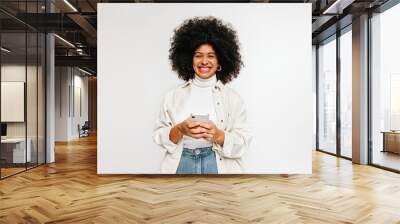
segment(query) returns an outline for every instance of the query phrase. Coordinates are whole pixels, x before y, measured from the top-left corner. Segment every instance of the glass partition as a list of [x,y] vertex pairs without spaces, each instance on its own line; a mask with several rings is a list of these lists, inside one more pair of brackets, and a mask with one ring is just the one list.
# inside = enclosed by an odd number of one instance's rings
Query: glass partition
[[[0,64],[0,79],[1,83],[0,88],[1,92],[0,103],[1,132],[2,134],[0,148],[0,177],[1,179],[37,166],[37,165],[45,163],[45,68],[45,61],[46,57],[45,46],[46,42],[45,35],[35,28],[29,25],[30,21],[25,23],[15,17],[22,16],[26,13],[44,13],[44,1],[0,1],[0,7],[14,13],[6,14],[0,11],[0,45],[1,49]],[[32,19],[38,18],[33,16]]]
[[38,145],[37,137],[38,127],[38,100],[37,102],[38,94],[38,90],[37,86],[38,82],[38,47],[37,49],[38,36],[36,32],[28,32],[27,35],[27,97],[26,101],[27,121],[27,150],[30,151],[30,159],[27,164],[28,169],[29,168],[37,165],[37,159],[38,155],[37,153]]
[[46,43],[45,34],[41,33],[38,33],[38,49],[37,80],[37,103],[38,101],[37,110],[37,127],[38,131],[37,136],[37,146],[38,148],[37,153],[38,153],[37,157],[37,161],[39,165],[44,164],[46,159],[45,146],[45,117],[46,112],[45,106],[46,106],[45,102],[46,96],[45,97],[46,92],[45,90],[46,86],[45,81],[46,81],[45,74],[46,56],[45,47]]
[[26,39],[26,32],[6,33],[1,33],[1,45],[2,49],[1,56],[1,108],[0,106],[1,114],[2,136],[0,149],[1,153],[2,168],[1,172],[2,178],[26,170],[26,162],[30,162],[31,155],[31,151],[26,149],[26,104],[26,80],[27,71],[26,60],[27,56]]
[[333,37],[325,43],[319,45],[318,50],[318,118],[318,149],[327,152],[336,154],[336,84],[336,38]]
[[371,127],[372,147],[371,160],[372,164],[395,170],[400,171],[400,64],[398,60],[400,57],[400,34],[398,31],[398,25],[400,21],[400,4],[399,4],[382,13],[374,15],[371,19],[372,48],[371,97],[371,119],[372,123]]

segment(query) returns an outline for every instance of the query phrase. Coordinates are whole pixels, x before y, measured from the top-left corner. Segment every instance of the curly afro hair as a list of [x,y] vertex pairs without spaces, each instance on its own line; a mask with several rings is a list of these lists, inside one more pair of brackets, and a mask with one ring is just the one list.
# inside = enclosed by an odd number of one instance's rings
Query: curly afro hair
[[236,32],[229,25],[225,24],[219,19],[212,17],[195,17],[184,21],[181,26],[174,30],[174,35],[171,42],[171,47],[169,50],[169,58],[172,65],[172,69],[178,73],[178,78],[188,81],[194,78],[194,71],[192,63],[195,50],[202,44],[210,44],[216,52],[218,61],[222,68],[222,70],[216,72],[217,79],[225,84],[237,77],[243,64],[241,59],[239,43]]

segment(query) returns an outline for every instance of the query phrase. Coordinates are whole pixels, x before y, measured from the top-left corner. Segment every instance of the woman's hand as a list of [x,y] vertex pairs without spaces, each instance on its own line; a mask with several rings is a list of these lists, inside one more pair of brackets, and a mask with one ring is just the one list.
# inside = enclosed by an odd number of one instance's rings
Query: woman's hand
[[223,147],[225,135],[223,131],[217,128],[215,124],[211,121],[205,122],[201,122],[193,121],[191,117],[190,117],[178,124],[171,129],[169,137],[172,142],[176,144],[182,139],[183,135],[189,136],[196,139],[204,138],[205,139],[212,142],[215,142]]
[[204,128],[200,126],[201,122],[193,121],[191,117],[188,118],[182,122],[176,125],[171,129],[169,137],[172,142],[176,144],[182,139],[183,135],[189,136],[196,139],[203,138],[203,137],[207,130]]
[[204,128],[206,130],[205,133],[203,133],[202,137],[209,141],[214,142],[215,142],[221,146],[223,146],[224,142],[225,135],[224,131],[221,130],[217,128],[215,124],[211,121],[209,121],[205,123],[200,123],[200,127]]
[[177,125],[179,130],[180,130],[183,135],[186,135],[196,139],[202,138],[204,133],[207,131],[206,129],[200,126],[202,122],[194,121],[193,120],[190,116],[189,118],[188,118],[179,124]]

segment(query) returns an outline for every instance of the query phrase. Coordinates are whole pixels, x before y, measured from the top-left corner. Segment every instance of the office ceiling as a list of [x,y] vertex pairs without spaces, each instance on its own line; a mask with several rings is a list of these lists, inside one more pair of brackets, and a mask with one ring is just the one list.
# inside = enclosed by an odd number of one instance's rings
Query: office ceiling
[[[39,31],[54,32],[62,38],[56,38],[56,65],[61,65],[80,66],[92,71],[96,72],[96,57],[97,52],[96,48],[97,10],[97,3],[123,3],[154,2],[159,3],[182,2],[229,2],[244,3],[248,2],[257,3],[312,3],[312,26],[313,44],[317,43],[335,33],[337,29],[351,24],[352,17],[369,10],[372,10],[389,1],[390,0],[341,0],[335,3],[338,0],[252,0],[248,1],[238,0],[225,1],[221,0],[194,0],[190,1],[180,0],[77,0],[47,0],[49,6],[46,8],[46,0],[33,1],[7,0],[1,0],[0,5],[0,23],[2,32],[7,33],[16,33],[28,28]],[[64,41],[65,40],[75,46],[73,47]],[[15,37],[15,41],[20,40]],[[52,13],[48,13],[51,9]],[[341,23],[337,23],[340,19]]]

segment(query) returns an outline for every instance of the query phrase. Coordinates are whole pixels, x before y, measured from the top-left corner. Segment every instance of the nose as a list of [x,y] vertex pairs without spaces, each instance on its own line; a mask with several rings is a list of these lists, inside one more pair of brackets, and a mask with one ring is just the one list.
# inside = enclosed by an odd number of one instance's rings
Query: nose
[[207,65],[208,63],[208,58],[206,57],[202,57],[201,62],[202,65]]

